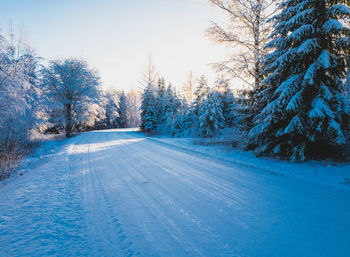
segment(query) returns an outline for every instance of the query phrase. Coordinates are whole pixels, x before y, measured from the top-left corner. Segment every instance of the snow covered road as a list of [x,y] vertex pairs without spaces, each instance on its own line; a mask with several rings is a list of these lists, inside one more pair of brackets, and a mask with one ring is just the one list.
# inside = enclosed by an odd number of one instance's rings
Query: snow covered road
[[38,161],[28,173],[6,185],[0,187],[0,256],[269,256],[326,256],[350,256],[350,192],[273,174],[257,169],[242,166],[172,147],[143,137],[134,131],[122,130],[106,130],[86,133],[71,139],[63,141],[53,153]]

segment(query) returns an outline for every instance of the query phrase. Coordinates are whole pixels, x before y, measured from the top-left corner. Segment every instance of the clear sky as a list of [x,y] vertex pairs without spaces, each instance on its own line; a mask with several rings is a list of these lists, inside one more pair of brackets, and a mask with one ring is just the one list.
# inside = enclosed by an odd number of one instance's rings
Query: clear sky
[[10,20],[17,30],[23,27],[26,33],[26,37],[41,57],[52,59],[70,57],[84,57],[90,65],[98,69],[105,87],[113,87],[121,89],[137,88],[141,73],[150,53],[157,70],[167,80],[179,87],[184,81],[188,71],[193,70],[195,76],[207,74],[210,80],[214,80],[214,74],[206,64],[224,59],[224,50],[222,46],[217,46],[205,37],[205,30],[209,25],[211,20],[222,20],[221,13],[209,4],[208,0],[0,0],[0,27],[3,33],[8,30]]

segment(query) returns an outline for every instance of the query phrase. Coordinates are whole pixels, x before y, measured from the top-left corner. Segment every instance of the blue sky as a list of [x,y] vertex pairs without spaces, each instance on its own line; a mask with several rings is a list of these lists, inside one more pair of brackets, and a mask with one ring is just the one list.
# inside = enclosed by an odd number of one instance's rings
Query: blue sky
[[209,20],[222,20],[221,13],[210,5],[207,0],[80,0],[0,0],[0,26],[3,32],[8,30],[10,20],[16,29],[25,28],[26,38],[42,57],[50,59],[62,58],[74,56],[85,58],[93,66],[99,70],[105,87],[112,87],[128,89],[137,87],[140,74],[146,62],[148,54],[151,54],[153,61],[161,75],[179,87],[185,79],[187,71],[191,70],[198,76],[203,73],[207,74],[210,80],[214,80],[214,74],[207,65],[208,63],[223,60],[224,56],[224,50],[221,46],[217,46],[204,36],[204,31],[209,25]]

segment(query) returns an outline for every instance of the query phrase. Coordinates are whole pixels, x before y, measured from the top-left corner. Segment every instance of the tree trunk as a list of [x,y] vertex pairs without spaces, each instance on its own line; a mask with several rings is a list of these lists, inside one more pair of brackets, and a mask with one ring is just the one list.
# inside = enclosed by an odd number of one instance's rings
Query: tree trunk
[[72,136],[72,105],[70,102],[69,104],[65,104],[66,118],[65,116],[66,122],[65,122],[66,124],[66,129],[65,127],[66,137],[68,138]]
[[260,40],[260,36],[261,22],[260,24],[262,6],[260,5],[262,4],[260,0],[257,0],[256,13],[256,20],[253,28],[254,38],[254,51],[255,65],[254,69],[255,83],[255,88],[252,90],[256,91],[260,89],[261,79],[262,81],[261,66],[261,61],[260,44],[261,44]]

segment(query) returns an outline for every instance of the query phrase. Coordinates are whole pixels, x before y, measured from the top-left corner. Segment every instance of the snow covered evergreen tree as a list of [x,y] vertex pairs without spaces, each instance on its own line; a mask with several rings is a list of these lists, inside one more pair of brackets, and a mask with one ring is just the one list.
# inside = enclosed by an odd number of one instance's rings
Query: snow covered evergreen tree
[[203,108],[204,102],[210,90],[206,77],[203,74],[199,79],[197,83],[197,87],[194,94],[194,100],[191,107],[192,129],[192,136],[198,136],[201,134],[200,127],[200,119],[199,117],[201,109]]
[[165,111],[167,98],[166,100],[166,91],[165,80],[164,78],[160,78],[158,81],[157,88],[156,101],[155,106],[155,110],[157,118],[157,125],[160,126],[164,125],[166,122]]
[[330,151],[331,147],[341,146],[345,144],[345,138],[342,130],[344,117],[349,114],[349,109],[343,94],[346,64],[346,53],[350,50],[349,28],[345,27],[341,20],[350,18],[349,6],[342,0],[284,0],[281,4],[281,12],[274,17],[275,28],[270,37],[271,41],[266,47],[276,49],[266,59],[264,63],[264,70],[268,77],[261,83],[266,89],[261,92],[262,96],[261,100],[266,103],[262,111],[255,119],[255,127],[251,129],[249,134],[250,144],[258,154],[266,154],[280,156],[296,161],[302,161],[317,151]]
[[194,115],[198,116],[199,114],[199,109],[200,109],[202,104],[210,90],[209,86],[208,88],[208,83],[206,77],[203,75],[199,78],[198,85],[195,92],[195,99],[193,103],[193,109]]
[[174,116],[174,119],[172,123],[171,131],[171,135],[176,137],[180,137],[186,135],[189,131],[192,124],[192,115],[190,111],[189,107],[185,101],[183,101],[180,108],[179,108]]
[[150,132],[157,128],[157,118],[155,105],[149,104],[146,109],[146,110],[144,118],[144,129],[146,132]]
[[115,128],[117,127],[118,109],[118,93],[116,90],[110,89],[105,93],[106,104],[105,102],[105,114],[106,118],[105,119],[105,123],[107,128]]
[[146,131],[147,131],[156,127],[157,121],[156,106],[155,89],[154,87],[150,82],[145,88],[141,98],[141,108],[140,106],[141,112],[141,130]]
[[199,112],[199,117],[200,135],[203,137],[213,137],[219,135],[221,131],[225,126],[225,119],[223,115],[222,105],[219,93],[215,90],[211,90],[208,94],[203,103]]
[[164,132],[170,133],[172,129],[176,114],[182,107],[182,102],[180,98],[178,97],[171,84],[169,84],[165,94],[165,101],[164,108],[162,112],[164,116],[164,127],[166,131]]
[[119,98],[117,112],[118,112],[117,125],[120,128],[126,128],[127,126],[127,112],[128,108],[127,103],[127,97],[124,91],[123,91],[119,93]]
[[215,84],[214,90],[216,90],[219,97],[221,101],[221,106],[222,112],[225,122],[225,127],[232,127],[234,122],[235,116],[235,98],[231,89],[229,81],[222,76],[219,76],[216,81]]

